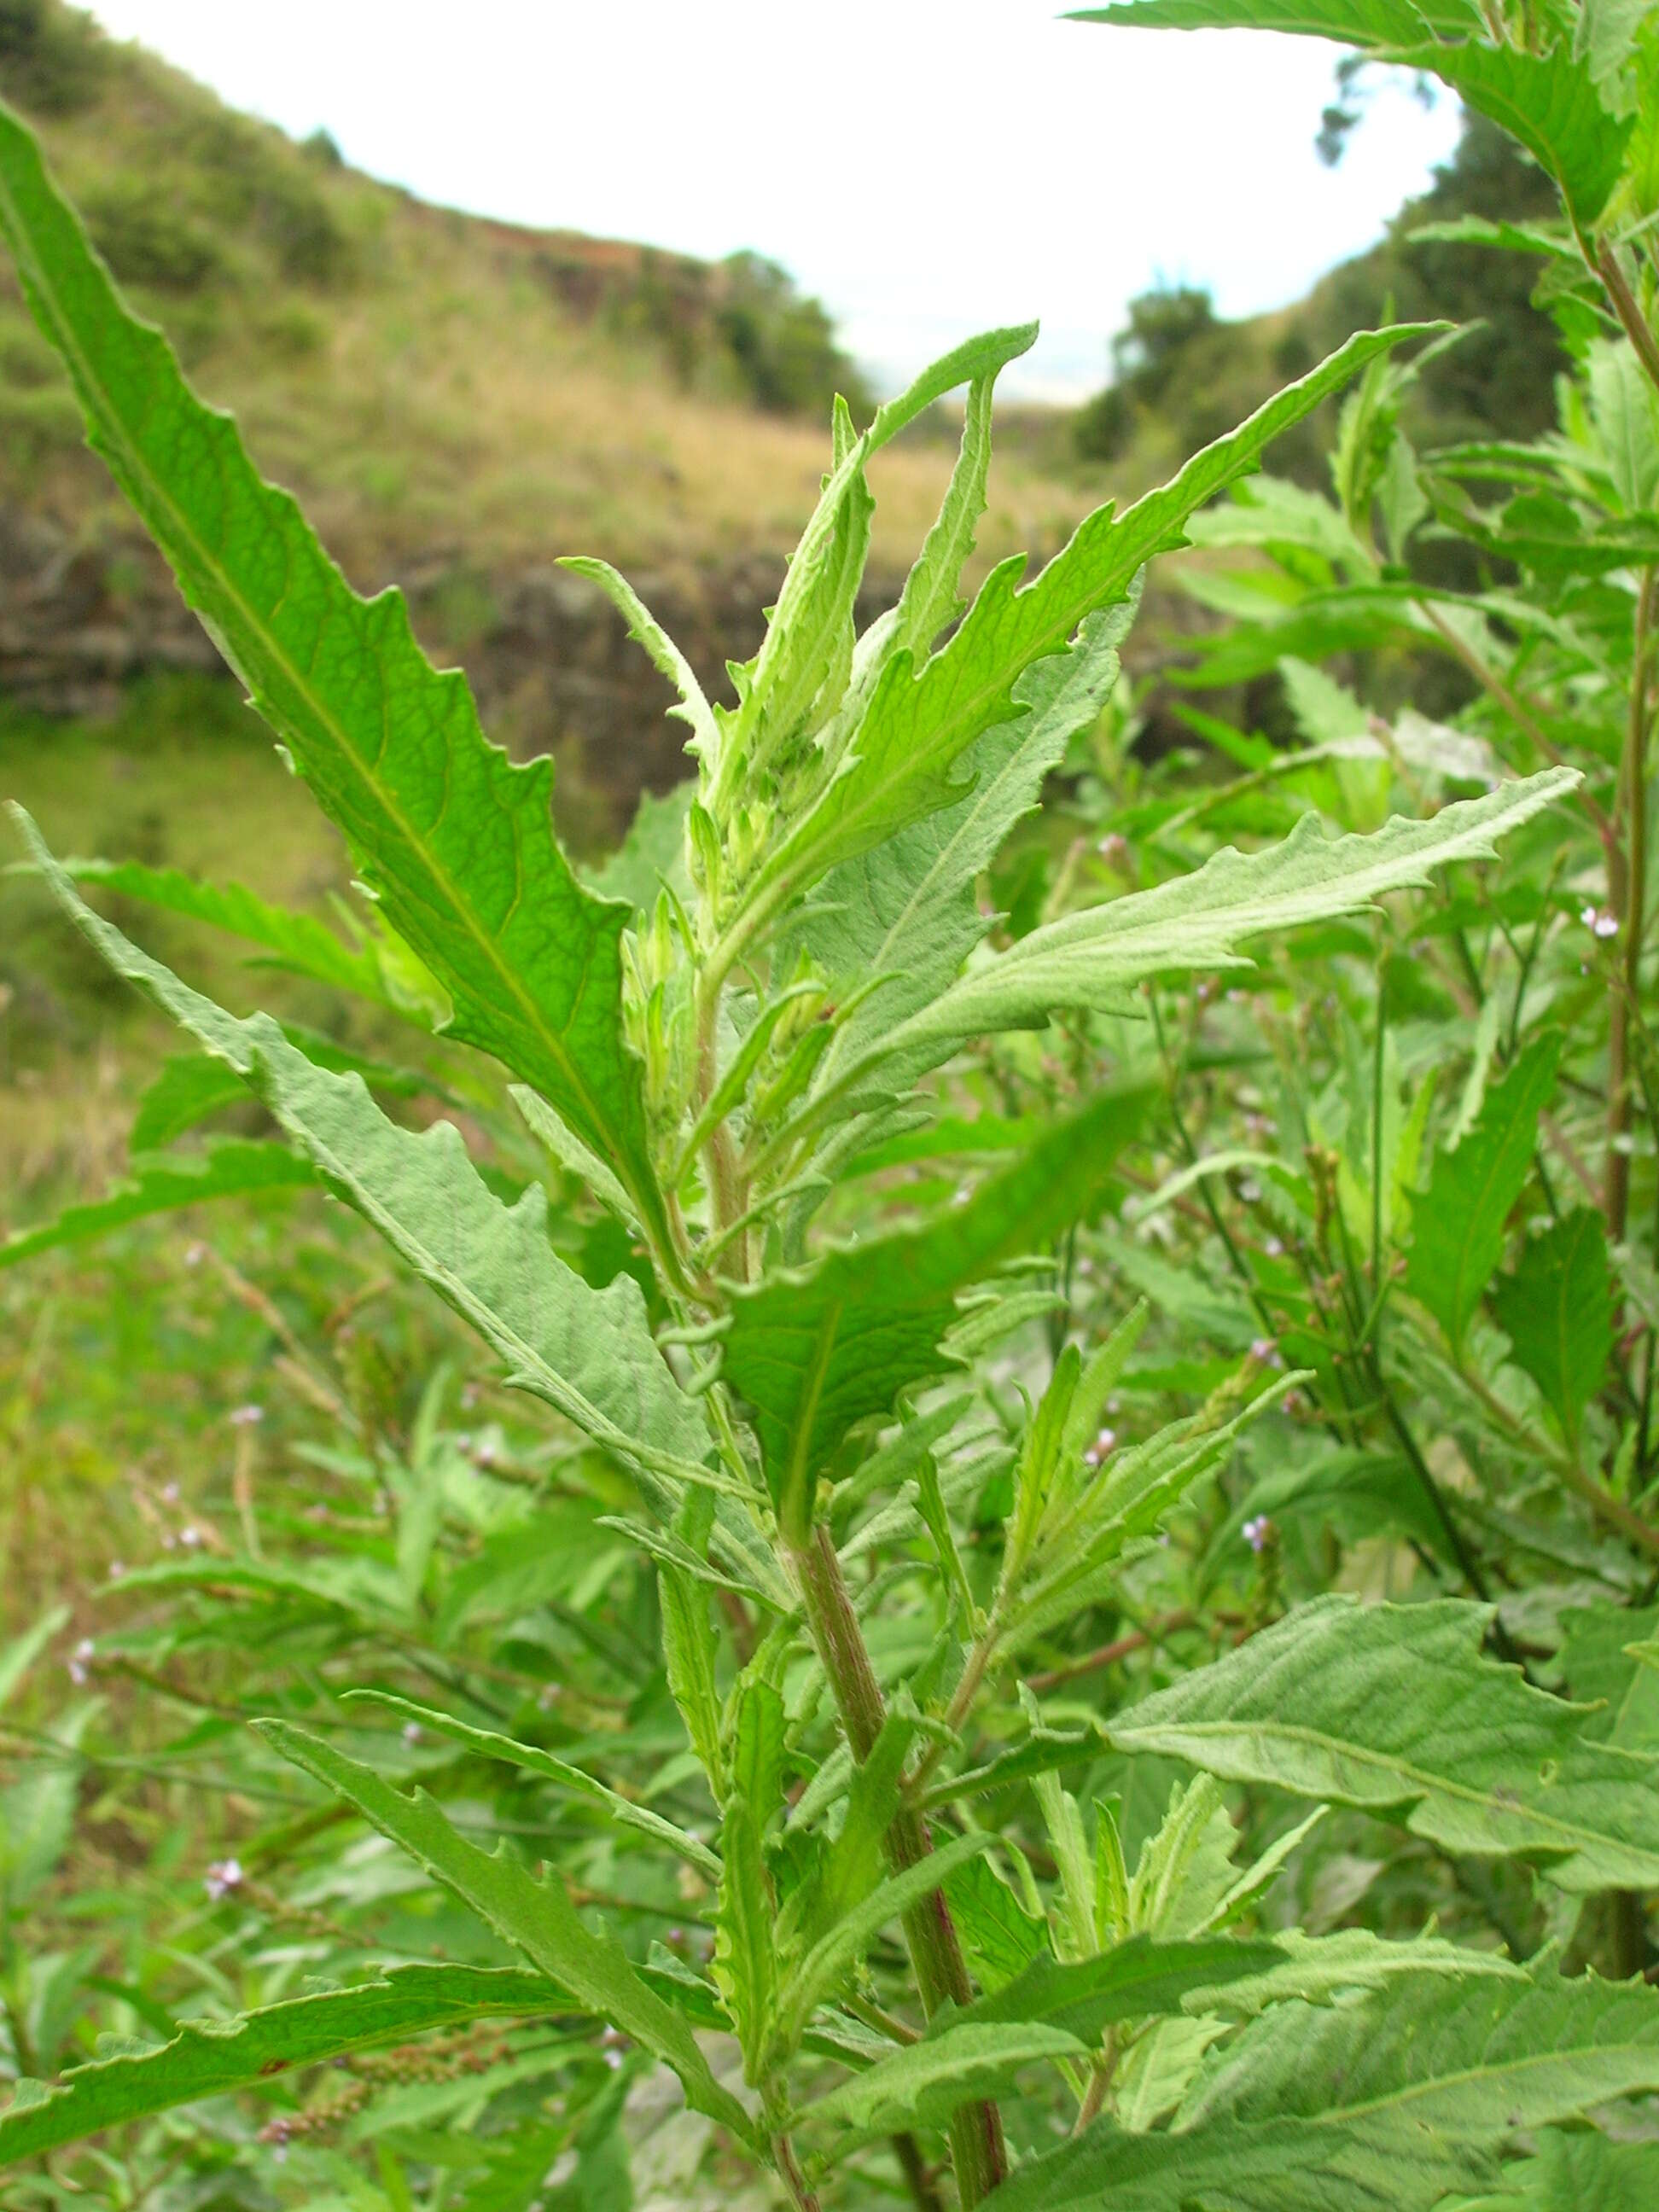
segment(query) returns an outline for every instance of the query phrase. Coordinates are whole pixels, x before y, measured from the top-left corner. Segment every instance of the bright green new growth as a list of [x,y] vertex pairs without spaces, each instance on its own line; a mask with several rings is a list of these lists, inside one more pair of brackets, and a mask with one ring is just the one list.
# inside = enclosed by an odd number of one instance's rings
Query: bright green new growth
[[[325,1735],[272,1720],[265,1741],[397,1846],[533,1972],[413,1967],[76,2072],[0,2113],[0,2160],[386,2037],[496,2014],[602,2020],[678,2075],[688,2101],[813,2212],[818,2183],[865,2137],[947,2135],[958,2202],[1022,2207],[1425,2212],[1449,2191],[1484,2186],[1516,2132],[1659,2087],[1659,1996],[1430,1937],[1387,1944],[1363,1928],[1270,1942],[1237,1933],[1322,1816],[1281,1831],[1241,1870],[1238,1835],[1212,1776],[1395,1822],[1452,1862],[1510,1859],[1571,1894],[1659,1885],[1659,1784],[1646,1753],[1480,1654],[1492,1610],[1455,1600],[1365,1607],[1273,1595],[1237,1626],[1236,1647],[1101,1722],[996,1693],[1171,1534],[1191,1533],[1202,1482],[1294,1392],[1328,1370],[1246,1344],[1280,1280],[1255,1284],[1198,1410],[1120,1449],[1105,1425],[1147,1315],[1139,1306],[1100,1343],[1079,1343],[1063,1274],[1070,1243],[1121,1201],[1125,1156],[1152,1118],[1145,1083],[1114,1084],[1079,1054],[1069,1115],[969,1121],[964,1051],[1006,1033],[1141,1012],[1152,978],[1245,966],[1267,939],[1376,912],[1445,867],[1492,855],[1581,781],[1563,766],[1332,839],[1310,808],[1264,850],[1218,849],[1151,890],[1093,897],[1015,931],[981,911],[977,890],[1047,780],[1113,699],[1146,566],[1269,445],[1358,377],[1340,453],[1344,509],[1278,495],[1321,557],[1368,559],[1376,424],[1402,345],[1437,325],[1366,331],[1118,514],[1109,506],[1032,580],[1005,562],[963,605],[986,494],[994,384],[1030,326],[967,343],[880,410],[863,433],[838,406],[830,468],[758,653],[714,702],[638,595],[603,562],[574,562],[679,694],[696,787],[644,811],[603,888],[583,882],[559,848],[545,763],[520,769],[483,739],[465,682],[419,653],[400,601],[349,589],[290,501],[255,473],[233,425],[191,393],[161,335],[130,314],[46,174],[27,131],[0,110],[0,223],[99,448],[295,765],[344,834],[377,905],[348,942],[235,888],[210,892],[163,871],[55,862],[29,823],[24,835],[55,897],[102,958],[191,1035],[143,1109],[152,1141],[191,1129],[234,1078],[287,1139],[146,1161],[135,1185],[0,1249],[0,1265],[142,1213],[246,1188],[321,1181],[453,1310],[603,1466],[609,1509],[599,1524],[654,1570],[662,1674],[715,1821],[696,1835],[568,1759],[387,1693],[366,1694],[416,1729],[590,1806],[707,1887],[707,1961],[632,1955],[510,1843],[480,1850],[432,1797],[398,1788]],[[1516,1364],[1576,1455],[1613,1331],[1607,1243],[1598,1216],[1565,1214],[1504,1266],[1556,1064],[1549,1036],[1507,1056],[1422,1193],[1413,1172],[1423,1121],[1402,1123],[1380,1042],[1370,1094],[1344,1098],[1340,1145],[1273,1195],[1348,1240],[1342,1288],[1380,1310],[1385,1225],[1412,1213],[1407,1291],[1462,1362],[1488,1295]],[[555,1250],[539,1181],[505,1202],[452,1124],[405,1128],[375,1097],[387,1072],[213,1004],[93,912],[78,885],[210,921],[320,979],[478,1049],[509,1077],[516,1142],[587,1187],[584,1206],[621,1224],[655,1288],[613,1268],[598,1289]],[[1110,12],[1164,25],[1253,21],[1401,53],[1457,83],[1556,173],[1577,222],[1610,202],[1630,127],[1600,135],[1598,85],[1624,63],[1469,43],[1480,19],[1454,0],[1209,8],[1153,0]],[[860,636],[854,615],[870,542],[870,464],[915,418],[966,386],[961,452],[939,520],[891,611]],[[1064,1779],[1108,1753],[1177,1758],[1200,1771],[1126,1853],[1121,1801],[1073,1797]],[[985,1157],[1000,1169],[951,1191],[896,1184],[875,1231],[850,1234],[844,1215],[854,1173]],[[1076,2131],[1013,2171],[998,2100],[1057,2081],[1076,2100]],[[1438,1547],[1480,1587],[1431,1472],[1423,1469],[1412,1540]],[[920,2027],[875,2002],[874,1963],[888,1931],[902,1934]],[[1046,1902],[1030,1860],[1000,1833],[1009,1793],[1030,1789],[1047,1835]],[[897,1583],[929,1584],[931,1644],[919,1658],[883,1612]],[[1024,1396],[997,1370],[1000,1346],[1052,1328],[1046,1378]],[[257,1559],[214,1559],[223,1585],[304,1595],[302,1578]],[[1262,1154],[1194,1158],[1159,1202]],[[718,2029],[741,2053],[741,2098],[697,2038]],[[206,1564],[149,1570],[131,1587],[207,1579]]]

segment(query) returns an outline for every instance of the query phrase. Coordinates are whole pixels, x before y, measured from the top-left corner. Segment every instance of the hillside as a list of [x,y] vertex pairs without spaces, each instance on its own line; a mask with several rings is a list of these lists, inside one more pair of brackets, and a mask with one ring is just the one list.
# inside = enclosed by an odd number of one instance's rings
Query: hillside
[[[629,243],[522,229],[435,208],[350,170],[325,140],[301,146],[241,115],[141,49],[112,43],[61,0],[4,0],[0,6],[0,93],[24,112],[125,287],[173,337],[199,390],[237,411],[261,466],[294,488],[360,589],[402,582],[430,649],[468,665],[492,730],[514,750],[569,752],[572,787],[593,783],[598,834],[616,830],[640,786],[678,773],[678,726],[662,722],[665,690],[594,592],[550,567],[560,552],[599,552],[635,575],[711,684],[751,645],[823,469],[830,393],[858,386],[821,310],[757,256],[713,266]],[[70,398],[7,272],[0,275],[0,697],[58,714],[112,714],[135,674],[211,669],[215,657],[82,443]],[[874,575],[896,580],[933,516],[951,457],[944,424],[881,462]],[[1081,491],[1012,459],[999,465],[981,556],[1057,544],[1089,501]]]

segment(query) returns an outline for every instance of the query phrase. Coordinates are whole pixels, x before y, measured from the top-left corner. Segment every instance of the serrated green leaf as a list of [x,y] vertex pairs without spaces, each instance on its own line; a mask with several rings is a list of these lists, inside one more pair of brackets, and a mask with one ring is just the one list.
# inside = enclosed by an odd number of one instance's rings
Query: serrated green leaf
[[91,2063],[74,2069],[40,2101],[0,2114],[0,2163],[12,2163],[150,2113],[234,2092],[348,2053],[489,2017],[540,2015],[569,2009],[570,1998],[562,1984],[521,1971],[450,1965],[406,1965],[389,1968],[377,1980],[349,1988],[290,1999],[230,2020],[188,2023],[173,2040],[150,2052]]
[[1575,222],[1586,231],[1599,218],[1619,179],[1632,121],[1614,117],[1603,104],[1589,67],[1563,44],[1547,54],[1534,53],[1520,46],[1471,40],[1458,45],[1413,45],[1391,51],[1387,58],[1401,66],[1430,71],[1452,88],[1468,106],[1480,111],[1514,137],[1556,180]]
[[[902,1019],[922,1007],[951,983],[989,926],[975,897],[975,878],[992,864],[1012,830],[1038,802],[1044,780],[1062,759],[1069,738],[1099,713],[1118,681],[1120,646],[1139,604],[1136,592],[1121,606],[1090,619],[1073,653],[1042,661],[1015,684],[1018,718],[994,725],[966,754],[962,765],[973,787],[968,795],[830,872],[813,900],[787,925],[785,958],[799,942],[834,979],[880,976],[886,979],[837,1030],[814,1080],[814,1097],[834,1092],[839,1076]],[[886,1070],[887,1083],[907,1089],[939,1055],[923,1052],[902,1071]]]
[[1437,1154],[1426,1193],[1413,1204],[1413,1242],[1404,1284],[1440,1324],[1455,1352],[1461,1348],[1470,1319],[1501,1257],[1505,1224],[1531,1169],[1540,1115],[1553,1087],[1560,1038],[1548,1031],[1531,1041],[1498,1084],[1488,1089],[1475,1123],[1454,1152]]
[[515,1859],[483,1852],[455,1831],[434,1802],[422,1791],[408,1796],[332,1747],[282,1721],[255,1723],[271,1747],[348,1802],[477,1913],[498,1936],[556,1982],[574,2004],[610,2021],[670,2066],[681,2080],[689,2103],[749,2142],[752,2130],[741,2106],[716,2081],[684,2021],[641,1978],[615,1942],[592,1935],[576,1917],[557,1875],[538,1882]]
[[[204,1120],[233,1104],[246,1103],[246,1089],[234,1072],[206,1054],[171,1055],[142,1097],[129,1133],[129,1150],[133,1156],[159,1152]],[[317,1064],[337,1072],[356,1071],[374,1089],[399,1097],[442,1087],[408,1069],[395,1067],[342,1048],[319,1033],[292,1024],[283,1024],[284,1036]]]
[[1659,2077],[1659,1993],[1640,1983],[1609,1984],[1593,1977],[1563,1979],[1547,1966],[1538,1975],[1480,1976],[1460,1984],[1434,1972],[1395,1983],[1377,1998],[1356,2007],[1313,2008],[1297,2003],[1270,2008],[1213,2062],[1182,2111],[1177,2126],[1272,2110],[1314,2118],[1334,2088],[1361,2125],[1388,2118],[1464,2142],[1490,2142],[1653,2085]]
[[1295,2003],[1275,2006],[1224,2049],[1203,2073],[1170,2133],[1131,2136],[1103,2121],[1061,2148],[1026,2162],[1001,2189],[1000,2212],[1421,2212],[1493,2175],[1496,2151],[1507,2137],[1650,2087],[1659,2073],[1659,1996],[1638,1985],[1480,1977],[1462,1984],[1432,1974],[1398,1984],[1370,2002],[1319,2009]]
[[1510,1339],[1515,1362],[1534,1380],[1558,1418],[1570,1443],[1576,1440],[1585,1405],[1601,1385],[1613,1340],[1612,1297],[1603,1216],[1596,1210],[1581,1206],[1523,1243],[1515,1271],[1501,1279],[1492,1296],[1493,1314]]
[[639,1286],[625,1273],[597,1292],[558,1258],[547,1241],[545,1192],[532,1184],[510,1210],[492,1195],[471,1163],[458,1130],[441,1120],[418,1137],[386,1118],[359,1078],[324,1071],[295,1049],[268,1015],[238,1019],[191,989],[87,908],[19,810],[25,835],[47,881],[74,922],[110,964],[240,1075],[315,1168],[507,1362],[511,1377],[632,1464],[661,1473],[696,1475],[707,1437],[697,1407],[678,1389],[652,1339]]
[[1227,1779],[1267,1784],[1308,1798],[1360,1807],[1452,1850],[1475,1856],[1511,1854],[1538,1863],[1551,1881],[1572,1893],[1659,1883],[1659,1766],[1586,1739],[1581,1710],[1531,1687],[1516,1671],[1484,1659],[1479,1651],[1488,1609],[1455,1601],[1365,1607],[1330,1594],[1310,1601],[1233,1652],[1111,1719],[1106,1732],[1121,1750],[1163,1752]]
[[758,1832],[763,1832],[782,1802],[786,1713],[781,1692],[769,1681],[757,1680],[745,1683],[739,1692],[732,1765],[732,1790],[753,1813]]
[[129,314],[73,214],[46,176],[33,138],[15,115],[0,108],[0,222],[37,322],[69,369],[94,445],[173,568],[180,587],[356,854],[392,925],[449,995],[451,1034],[491,1054],[550,1101],[590,1147],[613,1164],[643,1219],[669,1243],[649,1153],[641,1069],[622,1039],[620,936],[627,909],[592,897],[576,880],[551,830],[550,762],[519,767],[484,739],[465,678],[434,670],[416,642],[400,594],[360,599],[324,551],[290,495],[264,482],[249,461],[233,420],[196,399],[161,332]]
[[1591,78],[1613,112],[1626,112],[1629,103],[1620,97],[1620,81],[1626,67],[1637,52],[1642,24],[1650,11],[1651,0],[1584,0],[1579,12],[1574,46],[1575,55],[1586,63]]
[[1133,1133],[1145,1099],[1134,1094],[1108,1097],[1036,1144],[1024,1160],[983,1186],[967,1204],[915,1230],[835,1251],[808,1274],[782,1275],[736,1295],[724,1356],[724,1376],[753,1407],[772,1499],[792,1528],[808,1528],[817,1475],[854,1424],[890,1410],[899,1391],[945,1370],[939,1342],[956,1316],[956,1293],[1009,1259],[1042,1245],[1096,1204],[1115,1154]]
[[645,1835],[716,1879],[720,1873],[720,1859],[696,1838],[644,1806],[632,1802],[584,1771],[537,1746],[523,1744],[494,1731],[476,1728],[438,1710],[381,1690],[363,1689],[343,1692],[343,1702],[362,1700],[382,1707],[431,1734],[445,1737],[484,1756],[540,1776],[603,1809],[611,1821]]
[[319,1178],[308,1162],[279,1142],[222,1139],[194,1153],[184,1152],[134,1159],[135,1176],[101,1200],[70,1206],[50,1220],[0,1242],[0,1270],[15,1265],[44,1251],[93,1241],[138,1219],[222,1198],[315,1188]]
[[1505,2167],[1504,2185],[1498,2193],[1448,2205],[1445,2212],[1648,2212],[1659,2197],[1659,2143],[1649,2142],[1613,2142],[1591,2129],[1547,2132],[1540,2137],[1536,2154]]
[[929,367],[897,398],[884,404],[864,434],[849,440],[850,421],[837,409],[835,465],[792,559],[761,650],[754,661],[732,672],[740,696],[736,710],[716,710],[721,748],[712,781],[712,802],[718,811],[730,803],[754,770],[766,769],[811,717],[821,720],[833,712],[853,670],[853,610],[867,550],[871,503],[863,472],[869,458],[939,398],[962,382],[994,376],[998,368],[1029,349],[1037,334],[1035,324],[993,331],[970,339]]
[[1563,1614],[1560,1662],[1568,1692],[1583,1705],[1600,1705],[1601,1711],[1586,1712],[1581,1725],[1588,1736],[1643,1755],[1659,1755],[1659,1673],[1642,1662],[1636,1650],[1659,1632],[1659,1607],[1624,1607],[1610,1604],[1567,1609]]
[[114,862],[96,859],[67,859],[62,865],[77,884],[94,884],[173,914],[210,925],[263,947],[276,966],[385,1004],[391,1003],[373,950],[349,948],[315,915],[276,906],[237,884],[211,886],[173,868],[153,867],[131,860]]
[[945,1883],[944,1893],[975,1981],[986,1992],[1000,1989],[1034,1960],[1047,1954],[1049,1938],[1046,1921],[1028,1910],[987,1859],[981,1856],[957,1869]]
[[1459,9],[1455,0],[1431,0],[1424,9],[1406,0],[1122,0],[1113,7],[1070,12],[1072,20],[1125,27],[1190,30],[1237,27],[1306,35],[1362,46],[1401,44],[1419,39],[1437,17],[1460,15],[1471,29],[1480,21],[1472,9]]
[[1492,854],[1494,842],[1575,787],[1576,771],[1554,769],[1444,808],[1428,822],[1395,817],[1374,835],[1328,839],[1310,812],[1280,844],[1249,856],[1225,848],[1192,874],[1085,910],[1035,930],[889,1033],[879,1050],[900,1057],[914,1047],[1018,1026],[1041,1025],[1057,1009],[1115,1003],[1129,984],[1156,973],[1249,964],[1237,948],[1255,937],[1365,910],[1386,892],[1424,883],[1436,866]]
[[1214,1936],[1189,1941],[1158,1942],[1140,1933],[1097,1955],[1066,1963],[1041,1956],[1000,1990],[977,2001],[957,2017],[963,2021],[1043,2022],[1062,2029],[1089,2048],[1097,2047],[1105,2027],[1133,2020],[1179,2014],[1213,1990],[1270,1975],[1287,1964],[1287,1954],[1273,1943]]
[[1587,368],[1590,414],[1613,487],[1623,507],[1632,514],[1651,509],[1659,497],[1659,395],[1629,343],[1599,342],[1593,349]]
[[764,2051],[771,2024],[777,1984],[776,1934],[770,1887],[761,1853],[759,1817],[748,1803],[735,1795],[726,1806],[721,1827],[723,1867],[718,1893],[712,1972],[736,2028],[745,2060],[745,2079],[757,2087],[764,2077]]
[[556,564],[597,584],[626,622],[629,635],[642,647],[655,669],[678,690],[679,702],[667,710],[671,715],[685,722],[692,732],[685,750],[713,763],[717,753],[719,738],[712,711],[690,665],[658,621],[653,617],[629,582],[608,562],[592,556],[562,556]]
[[963,2020],[918,2044],[905,2047],[802,2110],[796,2117],[801,2122],[821,2121],[861,2134],[890,2133],[901,2129],[943,2125],[965,2101],[1002,2095],[1033,2064],[1086,2057],[1085,2048],[1076,2038],[1054,2026],[1019,2021],[988,2024]]
[[787,2043],[793,2047],[816,2006],[828,1999],[880,1929],[904,1915],[947,1883],[956,1870],[991,1846],[994,1839],[987,1834],[955,1837],[909,1866],[887,1878],[829,1929],[805,1956],[780,1996],[779,2008]]
[[930,651],[940,630],[962,613],[963,603],[958,594],[963,572],[975,549],[978,524],[984,511],[991,451],[991,423],[995,372],[974,380],[966,400],[960,452],[941,510],[903,586],[893,625],[893,645],[921,654]]
[[890,658],[833,780],[757,875],[750,896],[767,914],[838,865],[879,844],[909,823],[966,796],[957,769],[965,751],[991,726],[1018,713],[1012,686],[1033,663],[1068,651],[1087,618],[1124,600],[1147,560],[1181,544],[1185,520],[1259,460],[1262,450],[1376,357],[1438,326],[1406,325],[1388,331],[1359,333],[1307,376],[1285,388],[1240,427],[1194,456],[1170,483],[1144,496],[1119,517],[1109,505],[1095,513],[1031,584],[1021,587],[1025,560],[1018,556],[993,571],[950,642],[916,672],[908,652]]
[[1435,1936],[1407,1942],[1387,1941],[1358,1926],[1317,1937],[1296,1928],[1279,1932],[1273,1939],[1281,1952],[1281,1960],[1257,1975],[1246,1975],[1198,1993],[1191,2008],[1239,2017],[1259,2013],[1271,2004],[1294,1999],[1316,2004],[1334,2002],[1358,1990],[1384,1990],[1401,1978],[1432,1972],[1460,1978],[1480,1975],[1516,1978],[1524,1971],[1498,1953],[1475,1951]]

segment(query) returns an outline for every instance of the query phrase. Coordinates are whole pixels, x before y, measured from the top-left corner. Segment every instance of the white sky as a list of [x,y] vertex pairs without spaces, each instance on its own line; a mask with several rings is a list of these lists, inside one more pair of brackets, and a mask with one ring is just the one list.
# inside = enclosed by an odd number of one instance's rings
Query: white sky
[[969,331],[1040,315],[1043,338],[1003,387],[1024,397],[1075,398],[1103,380],[1106,343],[1128,299],[1158,278],[1210,286],[1223,314],[1257,313],[1298,296],[1322,271],[1365,246],[1456,142],[1455,105],[1424,113],[1403,83],[1386,86],[1334,173],[1320,166],[1311,147],[1339,51],[1321,42],[1254,33],[1131,33],[1058,21],[1054,0],[94,0],[93,11],[112,34],[139,39],[241,106],[301,135],[326,126],[352,163],[435,201],[527,223],[630,238],[712,258],[748,246],[781,261],[834,312],[848,349],[889,389]]

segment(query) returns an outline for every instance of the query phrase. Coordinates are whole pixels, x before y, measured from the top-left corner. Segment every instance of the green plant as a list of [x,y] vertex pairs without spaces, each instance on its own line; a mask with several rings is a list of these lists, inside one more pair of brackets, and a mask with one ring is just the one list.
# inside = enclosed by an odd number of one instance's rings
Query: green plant
[[[83,935],[198,1048],[145,1101],[152,1141],[221,1110],[234,1080],[283,1140],[169,1155],[110,1203],[120,1217],[264,1173],[343,1197],[477,1332],[540,1414],[557,1474],[517,1448],[527,1500],[474,1574],[454,1528],[487,1511],[456,1467],[444,1382],[404,1426],[371,1387],[331,1479],[381,1490],[395,1533],[264,1558],[257,1516],[212,1559],[124,1578],[199,1608],[168,1656],[212,1640],[259,1654],[277,1710],[260,1730],[263,1783],[286,1764],[321,1786],[264,1846],[274,1868],[302,1857],[344,1807],[425,1873],[430,1889],[367,1945],[332,1922],[327,1988],[80,2068],[0,2114],[0,2153],[15,2158],[420,2033],[527,2022],[526,2064],[575,2067],[603,2020],[799,2205],[904,2188],[936,2205],[942,2136],[962,2203],[1423,2208],[1640,2188],[1652,2148],[1573,2124],[1659,2087],[1659,1998],[1642,1979],[1642,1896],[1657,1887],[1645,1386],[1625,1373],[1607,1261],[1638,1308],[1631,1167],[1645,1065],[1645,733],[1651,691],[1646,586],[1623,603],[1631,563],[1654,564],[1635,331],[1589,393],[1631,435],[1520,456],[1402,452],[1399,348],[1419,326],[1361,335],[1118,515],[1105,508],[1031,581],[1005,562],[964,611],[958,585],[985,496],[992,386],[1030,331],[971,343],[878,412],[861,435],[838,407],[830,467],[757,657],[712,704],[630,587],[585,562],[678,689],[695,784],[642,810],[629,842],[596,882],[553,839],[543,768],[514,769],[482,740],[462,679],[433,673],[412,645],[399,602],[357,600],[155,334],[131,319],[16,125],[0,118],[0,220],[100,447],[296,766],[345,834],[374,900],[355,939],[234,892],[121,864],[61,867],[26,824],[35,863]],[[1247,618],[1200,672],[1282,669],[1309,743],[1288,756],[1195,714],[1243,771],[1226,787],[1145,776],[1116,665],[1145,564],[1191,530],[1268,558],[1208,589]],[[428,1035],[404,1091],[268,1017],[204,998],[93,911],[77,882],[228,927]],[[590,2073],[568,2126],[540,2107],[448,2167],[428,2142],[384,2140],[378,2201],[528,2206],[574,2151],[581,2202],[613,2185],[619,2123]],[[483,1668],[456,1585],[491,1589],[525,1553],[605,1533],[617,1565],[556,1594],[559,1682],[614,1722],[550,1742],[509,1638]],[[937,398],[968,386],[961,457],[899,603],[859,637],[876,453]],[[1443,637],[1481,691],[1455,731],[1401,720],[1384,744],[1352,696],[1306,656]],[[1593,1218],[1574,1207],[1517,1243],[1511,1226],[1565,1058],[1595,1096],[1606,1164]],[[619,1940],[576,1879],[572,1826],[599,1819],[659,1897],[672,1882],[711,1949]],[[1271,479],[1197,520],[1272,440],[1354,380],[1328,503]],[[1548,142],[1585,235],[1571,305],[1641,315],[1622,236],[1593,228],[1599,141]],[[1431,514],[1528,576],[1448,613],[1405,557]],[[1575,979],[1557,879],[1597,838],[1624,934],[1607,970]],[[1571,738],[1498,775],[1535,688],[1571,702]],[[1266,941],[1271,963],[1254,1006],[1182,981]],[[452,1120],[416,1134],[380,1104],[423,1089],[490,1146],[487,1179]],[[1382,1537],[1408,1602],[1359,1604],[1350,1563]],[[1080,831],[1052,872],[1037,799],[1065,775]],[[528,1817],[472,1813],[476,1765],[513,1776]],[[1075,1686],[1142,1659],[1145,1693],[1103,1710]],[[1432,1069],[1473,1061],[1451,1127],[1435,1127]],[[1526,486],[1496,521],[1457,486],[1515,471]],[[1418,1443],[1418,1412],[1444,1407],[1459,1464]],[[64,1216],[26,1243],[67,1247],[112,1224]],[[1375,1923],[1334,1927],[1336,1896],[1376,1893]],[[1575,1705],[1515,1671],[1516,1658],[1604,1705]],[[407,1795],[411,1741],[442,1795]],[[1526,1561],[1565,1562],[1576,1584],[1527,1579]]]

